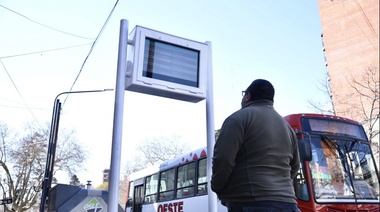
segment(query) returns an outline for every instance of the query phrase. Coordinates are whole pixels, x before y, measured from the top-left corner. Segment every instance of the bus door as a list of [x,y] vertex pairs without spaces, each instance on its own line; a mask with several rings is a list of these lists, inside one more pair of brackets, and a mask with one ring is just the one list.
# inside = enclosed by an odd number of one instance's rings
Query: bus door
[[134,200],[132,210],[132,212],[142,212],[143,195],[144,188],[143,184],[134,187]]

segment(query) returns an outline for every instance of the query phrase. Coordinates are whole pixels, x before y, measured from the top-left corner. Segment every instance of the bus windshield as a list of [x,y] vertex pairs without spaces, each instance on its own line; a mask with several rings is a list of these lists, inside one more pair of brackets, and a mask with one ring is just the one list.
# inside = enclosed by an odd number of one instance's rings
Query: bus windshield
[[375,166],[375,162],[371,153],[370,146],[368,142],[364,140],[353,139],[353,137],[336,135],[321,134],[316,134],[311,136],[312,152],[312,161],[309,163],[315,197],[317,202],[371,202],[379,200],[379,182]]

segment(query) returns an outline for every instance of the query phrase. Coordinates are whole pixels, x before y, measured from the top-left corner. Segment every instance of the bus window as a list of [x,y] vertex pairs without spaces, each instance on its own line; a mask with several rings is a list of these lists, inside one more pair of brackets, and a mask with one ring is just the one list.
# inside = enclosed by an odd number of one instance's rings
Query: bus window
[[312,172],[312,180],[317,201],[328,201],[331,199],[349,199],[378,200],[378,192],[379,184],[375,169],[373,160],[371,156],[370,147],[368,143],[354,140],[334,139],[333,140],[326,136],[321,139],[316,139],[313,143],[313,159],[309,165]]
[[298,199],[305,201],[309,201],[309,196],[308,192],[307,183],[304,173],[304,170],[302,162],[301,162],[299,171],[298,172],[295,181],[295,192]]
[[178,169],[177,188],[177,198],[182,198],[192,196],[194,195],[194,191],[195,171],[195,162],[193,162],[179,167]]
[[143,185],[139,185],[134,187],[134,199],[133,208],[133,212],[140,212],[142,211],[143,197]]
[[342,166],[337,160],[339,159],[338,151],[334,148],[332,142],[331,144],[325,139],[313,139],[313,160],[309,164],[311,172],[312,180],[315,196],[317,201],[324,200],[335,199],[337,195],[342,194],[344,186]]
[[160,173],[160,184],[159,201],[161,201],[172,200],[174,197],[174,187],[175,173],[175,169],[171,169]]
[[347,163],[347,167],[351,172],[352,181],[353,185],[353,189],[357,197],[363,199],[378,199],[379,189],[379,183],[376,177],[376,171],[370,167],[373,163],[373,160],[370,153],[370,146],[363,144],[360,142],[352,142],[351,145],[346,144],[348,149],[345,156],[348,158]]
[[206,158],[202,158],[204,159],[199,160],[198,169],[198,184],[197,195],[202,195],[207,194],[207,162]]
[[128,190],[129,189],[127,204],[127,207],[132,207],[133,203],[133,193],[134,189],[133,191],[134,185],[134,181],[131,181],[129,184]]
[[157,201],[157,196],[158,186],[157,188],[158,182],[158,174],[156,174],[146,177],[145,184],[145,194],[144,203],[152,203]]

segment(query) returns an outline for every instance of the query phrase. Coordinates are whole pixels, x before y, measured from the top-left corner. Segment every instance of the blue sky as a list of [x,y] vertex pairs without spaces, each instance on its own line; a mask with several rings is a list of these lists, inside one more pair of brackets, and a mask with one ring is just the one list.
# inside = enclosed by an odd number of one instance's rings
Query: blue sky
[[[307,101],[325,101],[325,96],[318,88],[320,81],[326,77],[322,50],[320,21],[317,1],[289,1],[273,0],[263,1],[253,0],[228,1],[212,0],[207,1],[195,0],[189,1],[167,0],[163,1],[143,0],[136,1],[120,0],[117,5],[110,19],[88,58],[72,90],[86,90],[114,88],[116,79],[119,26],[121,19],[128,19],[130,31],[137,25],[202,42],[208,41],[212,42],[215,129],[219,129],[224,119],[230,114],[240,108],[241,93],[254,79],[263,78],[271,81],[276,90],[275,108],[283,116],[292,113],[315,112]],[[34,0],[0,0],[0,100],[0,121],[5,122],[15,130],[20,130],[26,122],[35,121],[41,125],[51,121],[54,99],[60,92],[69,91],[87,56],[94,41],[117,1],[85,0],[78,1],[70,0],[60,1]],[[178,135],[194,149],[206,145],[206,110],[204,101],[195,104],[125,91],[123,142],[123,161],[133,157],[135,145],[149,138]],[[86,164],[87,170],[77,175],[81,181],[93,180],[95,186],[102,178],[101,170],[109,167],[111,150],[114,96],[114,92],[75,94],[60,97],[61,101],[67,100],[63,106],[60,128],[76,129],[78,139],[90,153],[90,158]]]

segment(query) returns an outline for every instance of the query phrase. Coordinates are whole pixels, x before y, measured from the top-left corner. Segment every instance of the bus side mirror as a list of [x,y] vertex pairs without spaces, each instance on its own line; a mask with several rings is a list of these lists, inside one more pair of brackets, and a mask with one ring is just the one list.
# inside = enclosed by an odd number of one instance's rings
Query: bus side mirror
[[300,159],[302,161],[311,161],[312,159],[311,143],[310,139],[305,139],[307,140],[299,140],[298,143]]

